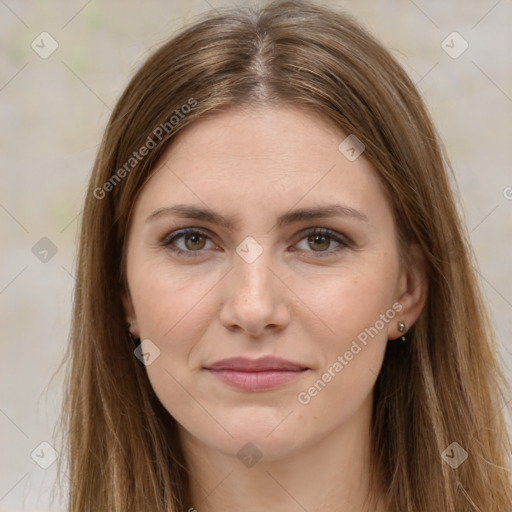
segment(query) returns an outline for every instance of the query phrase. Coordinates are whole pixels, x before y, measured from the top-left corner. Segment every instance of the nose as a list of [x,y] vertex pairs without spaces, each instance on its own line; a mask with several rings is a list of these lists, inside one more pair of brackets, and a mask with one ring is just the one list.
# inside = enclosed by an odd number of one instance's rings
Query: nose
[[275,270],[270,268],[270,262],[265,250],[255,261],[249,263],[236,256],[233,270],[226,276],[225,291],[225,298],[220,313],[220,320],[223,326],[232,331],[244,331],[252,337],[259,337],[268,332],[284,330],[290,322],[291,317],[288,291]]

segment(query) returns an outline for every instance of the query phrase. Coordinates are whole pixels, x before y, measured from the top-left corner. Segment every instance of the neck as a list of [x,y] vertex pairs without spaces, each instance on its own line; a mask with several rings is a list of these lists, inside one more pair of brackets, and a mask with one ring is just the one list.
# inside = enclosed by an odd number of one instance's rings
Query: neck
[[190,473],[190,502],[184,510],[203,512],[218,512],[227,510],[296,512],[300,510],[330,512],[385,512],[384,495],[377,484],[372,485],[371,476],[370,428],[371,399],[347,422],[329,434],[297,448],[287,455],[276,459],[264,457],[251,467],[246,467],[236,456],[236,452],[227,454],[205,444],[180,427],[180,435],[185,457]]

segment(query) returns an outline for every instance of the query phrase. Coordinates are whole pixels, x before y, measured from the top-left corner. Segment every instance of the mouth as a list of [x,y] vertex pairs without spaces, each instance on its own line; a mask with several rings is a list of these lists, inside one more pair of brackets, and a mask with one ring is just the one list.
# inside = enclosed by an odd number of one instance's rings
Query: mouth
[[310,369],[306,366],[280,358],[266,356],[258,359],[252,359],[240,357],[225,359],[216,362],[204,368],[206,370],[225,384],[229,386],[240,390],[253,392],[270,390],[284,385],[298,378]]

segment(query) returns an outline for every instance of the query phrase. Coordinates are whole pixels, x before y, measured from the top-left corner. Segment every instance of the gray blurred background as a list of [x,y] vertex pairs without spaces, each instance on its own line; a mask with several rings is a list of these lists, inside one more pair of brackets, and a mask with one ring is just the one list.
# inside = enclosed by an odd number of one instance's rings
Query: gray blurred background
[[[0,512],[64,510],[49,498],[56,471],[54,448],[59,449],[53,431],[62,394],[62,374],[49,382],[64,353],[69,329],[78,223],[87,181],[107,118],[130,77],[154,48],[180,27],[208,9],[236,3],[218,0],[124,2],[97,0],[64,2],[0,0],[1,59],[0,74],[0,134],[1,168],[0,209],[0,324],[2,356],[0,360]],[[352,13],[392,51],[420,89],[448,151],[457,176],[461,207],[479,263],[478,271],[497,334],[507,375],[512,381],[512,274],[511,270],[512,210],[512,0],[481,0],[471,1],[416,0],[350,1],[323,1]],[[239,0],[238,5],[259,5]]]

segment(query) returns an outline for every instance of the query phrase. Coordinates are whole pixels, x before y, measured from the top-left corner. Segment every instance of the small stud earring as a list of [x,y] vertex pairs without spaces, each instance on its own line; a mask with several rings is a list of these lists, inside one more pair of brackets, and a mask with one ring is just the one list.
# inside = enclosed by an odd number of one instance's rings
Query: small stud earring
[[401,335],[401,339],[404,343],[406,340],[405,338],[406,326],[404,322],[398,322],[398,329],[400,333],[403,333],[402,337]]
[[131,340],[135,347],[136,348],[138,347],[140,343],[140,339],[135,339],[135,338],[131,332],[132,331],[128,331],[128,335],[130,340]]

